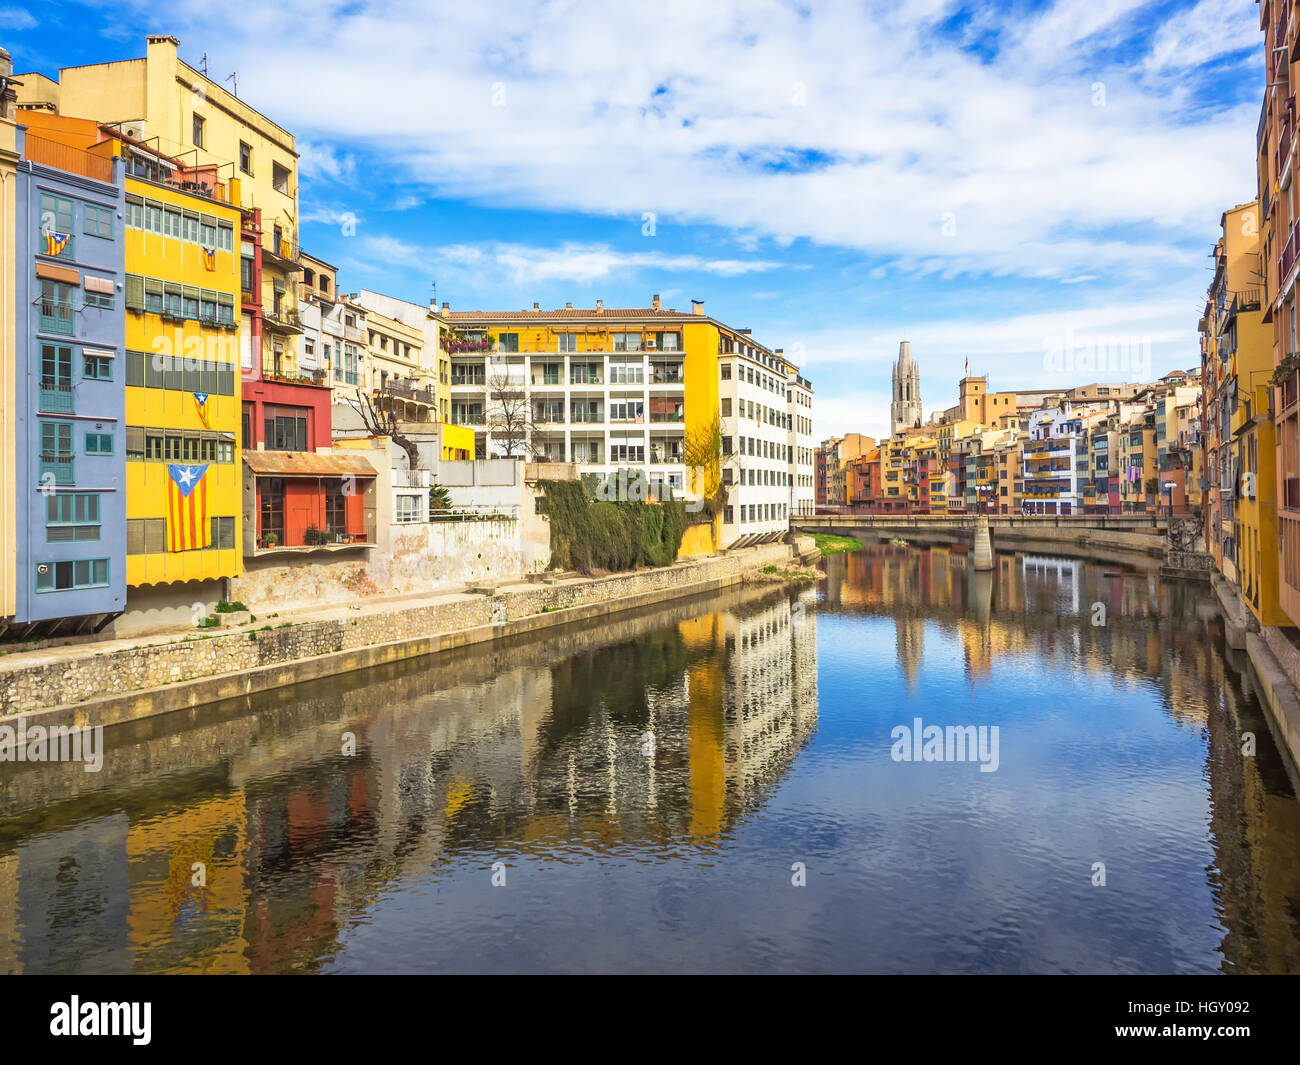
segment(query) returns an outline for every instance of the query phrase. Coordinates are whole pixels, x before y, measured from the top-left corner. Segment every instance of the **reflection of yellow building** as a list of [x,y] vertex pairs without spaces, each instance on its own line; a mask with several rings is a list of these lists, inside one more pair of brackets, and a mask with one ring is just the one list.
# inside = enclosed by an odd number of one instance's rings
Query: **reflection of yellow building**
[[[237,791],[182,808],[177,812],[136,822],[127,833],[127,851],[131,872],[129,939],[137,971],[220,974],[248,973],[249,967],[243,935],[247,896],[243,874],[248,857],[245,827],[247,815],[242,792]],[[184,950],[173,955],[178,930],[198,931],[183,937]]]

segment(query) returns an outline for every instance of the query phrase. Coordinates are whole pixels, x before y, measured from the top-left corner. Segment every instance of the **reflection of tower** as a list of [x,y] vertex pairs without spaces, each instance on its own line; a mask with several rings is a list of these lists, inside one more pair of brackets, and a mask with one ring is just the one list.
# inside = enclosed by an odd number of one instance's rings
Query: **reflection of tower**
[[919,368],[912,358],[909,341],[901,341],[899,356],[892,368],[891,436],[904,429],[918,426],[922,423],[922,407],[920,393]]
[[924,650],[925,621],[922,617],[912,614],[897,613],[895,619],[897,654],[908,688],[915,689]]

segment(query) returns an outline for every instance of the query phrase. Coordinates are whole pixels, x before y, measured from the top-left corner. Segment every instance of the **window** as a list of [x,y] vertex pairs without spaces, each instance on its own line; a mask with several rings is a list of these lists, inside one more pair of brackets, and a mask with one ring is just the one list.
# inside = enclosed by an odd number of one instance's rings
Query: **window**
[[499,336],[498,351],[508,353],[517,353],[519,350],[519,335],[516,333],[501,333]]
[[562,353],[567,352],[577,352],[577,334],[571,333],[559,334],[557,339],[558,343],[557,350]]
[[110,209],[86,203],[84,210],[84,232],[89,235],[109,239],[113,238],[113,214]]
[[107,586],[109,582],[109,559],[88,559],[86,560],[66,561],[38,564],[36,568],[36,592],[43,592]]
[[233,252],[233,247],[234,233],[233,226],[229,223],[219,221],[217,225],[217,238],[216,247],[220,250]]
[[45,278],[41,282],[40,328],[45,331],[71,335],[74,331],[74,312],[71,286]]
[[143,201],[140,197],[129,194],[127,198],[126,209],[126,226],[130,228],[142,229],[144,224],[144,206]]
[[69,392],[72,387],[72,349],[68,347],[44,344],[42,348],[41,376],[40,386],[43,391]]
[[114,450],[112,434],[103,433],[87,433],[85,439],[85,451],[87,455],[112,455]]
[[195,146],[200,148],[204,147],[205,119],[197,112],[192,115],[192,142]]
[[76,493],[60,493],[47,496],[47,543],[96,541],[100,540],[100,498],[98,494]]
[[241,260],[240,272],[241,284],[241,291],[247,293],[251,293],[253,286],[253,259],[244,256]]
[[83,376],[87,379],[105,381],[111,381],[113,377],[113,356],[87,350],[83,352]]
[[211,549],[233,549],[235,545],[235,517],[212,517],[211,522]]
[[112,293],[92,291],[88,289],[83,293],[83,305],[87,308],[112,309],[114,306],[114,297]]
[[396,497],[396,505],[395,522],[402,523],[415,522],[424,520],[423,507],[424,496],[420,495],[402,494]]
[[241,172],[251,175],[253,173],[252,168],[252,147],[246,143],[241,141],[239,144],[239,165]]
[[167,548],[166,519],[158,518],[155,519],[127,519],[127,555],[136,555],[166,552]]
[[[286,195],[290,194],[290,173],[289,169],[277,163],[273,162],[272,177],[272,181],[274,189],[279,192]],[[242,147],[241,149],[241,160],[242,158]]]
[[732,366],[728,363],[721,364],[721,380],[731,380],[732,376]]
[[308,434],[308,418],[306,412],[295,411],[291,408],[267,407],[264,419],[264,446],[269,450],[292,451],[309,451]]
[[69,235],[73,230],[74,220],[73,200],[66,198],[44,193],[40,195],[40,230],[45,233],[52,232]]

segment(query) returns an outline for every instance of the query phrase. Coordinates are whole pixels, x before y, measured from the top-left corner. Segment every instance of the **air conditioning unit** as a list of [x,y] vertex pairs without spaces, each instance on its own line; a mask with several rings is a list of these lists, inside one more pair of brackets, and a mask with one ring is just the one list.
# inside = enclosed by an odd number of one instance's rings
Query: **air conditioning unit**
[[646,345],[647,350],[656,350],[657,346],[657,342],[656,338],[650,337],[652,338],[647,338]]

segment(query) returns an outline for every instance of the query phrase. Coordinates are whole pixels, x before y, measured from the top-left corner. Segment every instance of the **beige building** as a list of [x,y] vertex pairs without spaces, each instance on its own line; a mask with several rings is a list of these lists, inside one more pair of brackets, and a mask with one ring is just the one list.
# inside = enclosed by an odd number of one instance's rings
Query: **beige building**
[[[166,35],[150,35],[144,58],[61,68],[57,81],[36,73],[20,75],[19,105],[118,126],[123,134],[194,167],[217,166],[219,175],[238,178],[240,207],[254,216],[244,220],[262,247],[261,293],[245,293],[244,301],[259,296],[262,305],[260,349],[261,366],[265,374],[291,378],[299,374],[298,284],[302,272],[298,260],[298,157],[293,136],[218,83],[179,59],[177,38]],[[241,339],[247,347],[257,339],[246,332]]]

